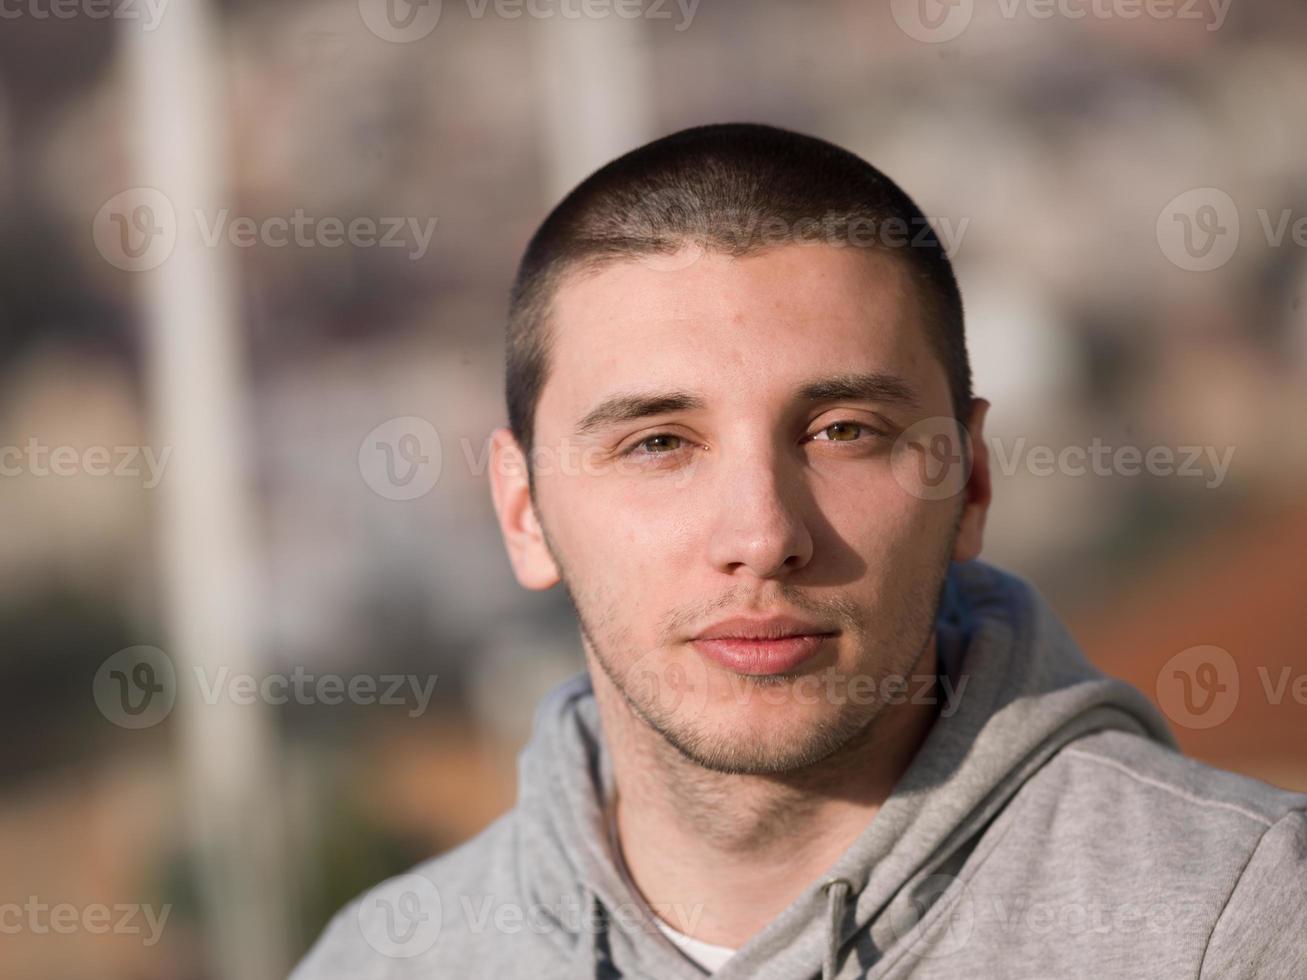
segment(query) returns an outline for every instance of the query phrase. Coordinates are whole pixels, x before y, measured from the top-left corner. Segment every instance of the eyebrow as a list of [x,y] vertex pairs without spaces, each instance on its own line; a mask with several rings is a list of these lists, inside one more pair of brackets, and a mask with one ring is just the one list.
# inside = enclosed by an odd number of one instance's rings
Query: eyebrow
[[[920,397],[915,387],[903,378],[883,372],[843,374],[813,379],[798,386],[794,398],[800,402],[813,403],[841,400],[870,401],[912,408],[920,407]],[[689,391],[672,391],[618,394],[603,400],[582,417],[575,428],[575,435],[586,435],[611,426],[665,414],[703,409],[708,404],[704,398]]]

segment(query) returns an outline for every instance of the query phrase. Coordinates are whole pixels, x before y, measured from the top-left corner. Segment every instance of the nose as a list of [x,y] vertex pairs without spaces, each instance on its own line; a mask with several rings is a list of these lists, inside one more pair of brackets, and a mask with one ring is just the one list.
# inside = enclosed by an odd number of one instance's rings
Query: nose
[[805,492],[797,469],[789,467],[773,450],[739,455],[727,465],[719,465],[714,490],[716,518],[710,544],[710,559],[715,568],[727,574],[738,575],[743,572],[765,579],[791,574],[807,565],[812,558],[813,540],[802,514]]

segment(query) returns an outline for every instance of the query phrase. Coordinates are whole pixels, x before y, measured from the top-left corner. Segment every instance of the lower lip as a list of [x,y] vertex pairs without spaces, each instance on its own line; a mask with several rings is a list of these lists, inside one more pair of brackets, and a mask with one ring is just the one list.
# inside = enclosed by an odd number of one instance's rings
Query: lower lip
[[817,654],[824,642],[834,634],[809,634],[773,639],[721,638],[709,639],[698,639],[691,641],[699,652],[722,667],[742,675],[775,675],[792,671]]

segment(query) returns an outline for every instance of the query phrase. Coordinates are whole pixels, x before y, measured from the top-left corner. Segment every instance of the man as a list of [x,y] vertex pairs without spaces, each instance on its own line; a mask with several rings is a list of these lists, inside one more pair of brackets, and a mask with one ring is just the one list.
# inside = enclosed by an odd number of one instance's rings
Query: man
[[296,972],[296,980],[443,977],[853,978],[1307,977],[1307,798],[1182,758],[1162,718],[1140,693],[1093,670],[1032,587],[977,560],[991,489],[983,432],[987,402],[972,396],[959,295],[947,255],[914,203],[861,159],[822,141],[759,125],[723,125],[686,130],[636,150],[594,173],[554,210],[528,245],[512,295],[507,360],[509,427],[494,433],[492,495],[516,578],[530,590],[563,584],[577,610],[588,670],[544,700],[521,760],[518,805],[471,842],[379,887],[340,913]]

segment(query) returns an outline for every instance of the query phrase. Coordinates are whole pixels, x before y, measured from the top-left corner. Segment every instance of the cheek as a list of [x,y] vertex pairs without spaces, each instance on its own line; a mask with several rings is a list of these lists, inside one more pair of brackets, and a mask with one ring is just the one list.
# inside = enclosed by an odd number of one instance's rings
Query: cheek
[[693,514],[695,507],[683,494],[653,494],[642,488],[591,485],[576,487],[568,502],[568,516],[561,524],[567,539],[557,543],[574,578],[578,599],[601,646],[617,661],[628,660],[659,643],[660,628],[669,610],[685,601],[685,583],[690,580],[697,554]]
[[821,515],[841,539],[859,545],[858,550],[869,562],[877,557],[895,554],[930,535],[938,519],[936,506],[907,492],[886,468],[865,472],[841,481],[818,484],[813,493]]
[[702,504],[691,486],[656,485],[650,481],[623,481],[579,478],[567,481],[555,498],[559,501],[559,544],[569,565],[607,582],[626,582],[630,591],[637,594],[647,591],[666,578],[682,575],[694,549],[697,523],[702,521]]
[[692,487],[680,487],[630,484],[623,487],[614,487],[607,495],[604,506],[617,517],[609,529],[609,540],[604,544],[614,560],[647,586],[685,573],[693,559],[700,529],[704,519],[704,503]]

